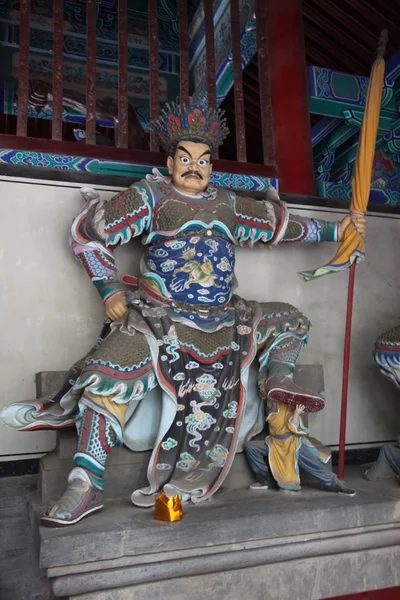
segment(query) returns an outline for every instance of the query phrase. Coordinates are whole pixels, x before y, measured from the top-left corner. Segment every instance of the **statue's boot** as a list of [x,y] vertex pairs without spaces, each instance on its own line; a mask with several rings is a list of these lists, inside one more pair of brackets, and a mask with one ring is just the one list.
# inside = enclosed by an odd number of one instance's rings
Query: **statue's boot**
[[293,406],[300,404],[305,405],[308,412],[313,412],[322,409],[325,404],[323,399],[320,394],[313,392],[294,383],[293,378],[296,363],[302,347],[306,342],[309,333],[305,331],[289,334],[277,343],[274,346],[269,355],[269,359],[262,367],[259,377],[259,388],[261,396],[275,402],[283,403]]
[[354,496],[356,493],[356,491],[348,487],[345,482],[338,479],[337,480],[335,484],[331,489],[335,492],[339,494],[349,495],[350,496]]
[[269,399],[275,402],[279,402],[295,406],[301,404],[305,405],[308,411],[312,412],[320,410],[326,405],[320,394],[313,392],[294,383],[291,375],[277,374],[275,375],[271,375],[266,381],[265,386],[268,399]]
[[44,512],[41,517],[41,524],[47,527],[63,527],[72,525],[78,522],[82,519],[103,509],[103,495],[102,491],[93,485],[87,472],[83,468],[75,467],[71,472],[68,478],[68,485],[65,492],[58,502],[51,502]]
[[[79,407],[79,417],[76,424],[79,436],[77,451],[74,457],[74,467],[69,475],[67,489],[59,501],[51,503],[41,517],[42,525],[50,527],[63,527],[75,524],[85,517],[99,511],[103,508],[103,478],[107,456],[113,448],[119,446],[121,443],[115,432],[111,419],[94,410],[82,402]],[[101,406],[102,398],[86,394],[87,402],[91,399]]]
[[263,472],[257,472],[253,473],[256,480],[254,483],[250,484],[249,489],[254,490],[264,490],[272,488],[273,489],[278,489],[278,486],[272,475],[272,473],[268,467],[267,470]]

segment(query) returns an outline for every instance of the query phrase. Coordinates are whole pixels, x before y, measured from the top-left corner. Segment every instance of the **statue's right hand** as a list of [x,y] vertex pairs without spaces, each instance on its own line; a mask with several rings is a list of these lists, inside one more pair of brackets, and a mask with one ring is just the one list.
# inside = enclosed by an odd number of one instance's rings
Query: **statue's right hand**
[[114,321],[121,319],[128,310],[126,302],[126,292],[122,291],[118,292],[105,301],[105,306],[106,314],[108,318]]
[[295,415],[299,416],[305,412],[306,407],[304,405],[300,404],[297,404],[295,410]]

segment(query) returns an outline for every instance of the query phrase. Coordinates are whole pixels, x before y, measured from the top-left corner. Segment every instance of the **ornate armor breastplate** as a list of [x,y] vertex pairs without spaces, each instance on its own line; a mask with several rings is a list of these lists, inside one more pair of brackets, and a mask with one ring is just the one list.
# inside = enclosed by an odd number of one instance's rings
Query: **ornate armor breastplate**
[[211,227],[216,233],[233,241],[237,223],[229,191],[225,189],[208,188],[205,192],[195,196],[186,195],[180,192],[170,183],[169,179],[159,174],[153,176],[147,176],[146,183],[152,195],[153,207],[153,214],[150,234],[144,238],[143,243],[149,244],[156,240],[179,235],[186,235],[190,232],[198,233]]
[[233,286],[235,257],[234,252],[234,236],[236,225],[236,218],[231,203],[229,192],[225,190],[217,191],[214,187],[197,196],[191,196],[179,193],[163,176],[146,180],[153,197],[153,209],[152,232],[143,240],[149,247],[147,256],[142,263],[142,284],[158,296],[177,303],[209,307],[225,305],[231,298]]

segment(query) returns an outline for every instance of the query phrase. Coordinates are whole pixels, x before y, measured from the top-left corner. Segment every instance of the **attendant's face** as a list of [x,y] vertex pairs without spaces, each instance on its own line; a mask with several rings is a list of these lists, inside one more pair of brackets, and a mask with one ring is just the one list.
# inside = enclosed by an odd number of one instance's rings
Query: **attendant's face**
[[203,191],[207,188],[212,170],[211,153],[209,146],[203,143],[199,143],[188,141],[183,141],[178,144],[176,152],[174,157],[168,157],[167,166],[175,187],[180,191],[190,195],[195,195]]

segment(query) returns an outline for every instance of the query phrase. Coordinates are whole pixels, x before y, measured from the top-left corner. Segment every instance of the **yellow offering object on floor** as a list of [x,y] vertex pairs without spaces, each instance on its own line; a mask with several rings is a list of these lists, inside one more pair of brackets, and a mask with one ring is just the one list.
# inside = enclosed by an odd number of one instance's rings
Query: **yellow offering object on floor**
[[170,498],[164,493],[163,493],[156,498],[155,504],[155,508],[154,519],[163,521],[172,522],[178,521],[182,519],[183,511],[182,504],[178,494]]

